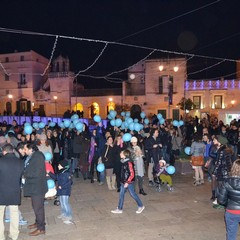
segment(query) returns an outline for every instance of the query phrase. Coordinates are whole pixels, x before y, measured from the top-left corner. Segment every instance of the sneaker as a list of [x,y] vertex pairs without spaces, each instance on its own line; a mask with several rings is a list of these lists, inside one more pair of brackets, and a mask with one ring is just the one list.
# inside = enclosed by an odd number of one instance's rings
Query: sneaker
[[73,224],[74,223],[70,220],[66,220],[64,221],[63,222],[63,223],[69,225]]
[[98,186],[99,185],[100,186],[104,184],[103,182],[99,182]]
[[142,206],[141,208],[140,206],[136,212],[138,214],[142,213],[142,212],[145,208],[145,206]]
[[192,184],[195,186],[198,186],[202,184],[198,181],[196,181]]
[[168,184],[167,185],[167,190],[172,192],[173,191],[173,187]]
[[27,225],[28,221],[23,219],[22,219],[20,220],[19,221],[19,225],[23,226],[21,225]]
[[154,185],[153,181],[149,181],[149,186],[154,186]]
[[5,224],[6,223],[10,223],[10,219],[4,219]]
[[118,209],[112,210],[111,209],[111,213],[118,214],[122,214],[123,211],[122,210],[117,208]]
[[217,199],[216,199],[212,202],[213,204],[214,205],[218,205]]
[[204,184],[204,179],[202,179],[198,182],[200,182],[200,184]]

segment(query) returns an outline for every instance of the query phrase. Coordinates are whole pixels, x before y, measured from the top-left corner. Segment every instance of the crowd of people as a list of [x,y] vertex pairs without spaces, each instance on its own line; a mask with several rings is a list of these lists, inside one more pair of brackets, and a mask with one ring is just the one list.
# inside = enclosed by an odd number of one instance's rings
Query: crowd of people
[[[227,217],[234,215],[240,216],[240,189],[236,188],[233,195],[234,204],[228,205],[227,197],[225,193],[230,185],[224,185],[228,178],[239,178],[240,174],[232,169],[240,153],[240,124],[234,119],[229,126],[216,118],[208,119],[189,118],[180,126],[176,126],[170,121],[165,121],[164,125],[156,121],[144,125],[143,129],[139,131],[132,131],[109,125],[105,128],[100,120],[90,131],[86,123],[81,131],[75,129],[46,126],[42,128],[34,129],[31,134],[25,134],[24,125],[20,126],[15,120],[10,124],[4,122],[0,124],[0,182],[0,191],[10,192],[5,194],[0,196],[0,213],[3,218],[5,206],[9,206],[9,210],[5,211],[5,216],[10,213],[10,233],[12,239],[17,239],[19,220],[23,220],[17,206],[21,204],[21,187],[25,197],[30,197],[36,220],[28,228],[33,230],[29,235],[34,236],[45,234],[45,220],[44,203],[48,189],[48,179],[54,179],[57,183],[57,194],[61,207],[61,213],[58,217],[66,224],[72,224],[72,213],[69,201],[73,177],[77,178],[81,175],[84,180],[101,185],[106,183],[108,190],[119,192],[119,201],[118,208],[110,212],[115,213],[122,213],[123,209],[124,196],[127,189],[138,205],[137,213],[141,213],[145,207],[135,190],[136,188],[134,182],[137,182],[138,192],[143,196],[147,195],[143,183],[144,179],[148,179],[148,186],[156,186],[156,180],[160,180],[161,185],[166,184],[169,191],[173,191],[173,184],[171,176],[167,173],[167,165],[175,166],[175,161],[182,156],[186,147],[191,147],[191,163],[195,173],[193,185],[197,187],[204,184],[205,179],[212,183],[212,197],[214,207],[219,208],[227,204]],[[11,159],[15,168],[8,167],[16,172],[14,180],[2,174],[8,163],[7,159]],[[128,132],[132,135],[130,141],[124,141],[123,135]],[[98,163],[104,163],[105,171],[97,171]],[[9,188],[5,188],[4,181],[14,182]],[[227,229],[228,233],[232,231],[233,226],[229,224]],[[0,234],[4,233],[3,224],[0,224]],[[46,154],[51,154],[51,159],[46,159]],[[10,195],[16,190],[15,198]],[[20,163],[14,165],[14,161]]]

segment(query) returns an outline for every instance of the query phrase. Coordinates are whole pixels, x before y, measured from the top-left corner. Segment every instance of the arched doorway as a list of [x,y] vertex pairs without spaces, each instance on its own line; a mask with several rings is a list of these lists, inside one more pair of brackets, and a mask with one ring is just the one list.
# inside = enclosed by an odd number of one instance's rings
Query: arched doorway
[[11,102],[7,102],[6,105],[6,109],[7,115],[11,115],[12,113],[12,103]]
[[99,108],[99,107],[98,103],[94,102],[94,104],[93,102],[89,108],[89,117],[92,118],[95,116],[93,115],[99,115],[99,111],[100,113]]
[[79,118],[83,118],[84,117],[83,106],[81,103],[78,103],[74,105],[73,110],[73,111],[77,112],[77,114],[81,117]]
[[130,112],[131,112],[131,116],[133,119],[136,118],[140,120],[141,119],[140,115],[141,111],[141,106],[140,106],[136,104],[132,105]]

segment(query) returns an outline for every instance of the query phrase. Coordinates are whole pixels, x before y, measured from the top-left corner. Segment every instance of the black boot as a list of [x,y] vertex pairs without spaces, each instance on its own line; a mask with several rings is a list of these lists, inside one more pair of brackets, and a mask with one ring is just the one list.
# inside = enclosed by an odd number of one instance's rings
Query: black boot
[[139,193],[145,196],[146,195],[147,195],[144,191],[143,189],[140,189]]

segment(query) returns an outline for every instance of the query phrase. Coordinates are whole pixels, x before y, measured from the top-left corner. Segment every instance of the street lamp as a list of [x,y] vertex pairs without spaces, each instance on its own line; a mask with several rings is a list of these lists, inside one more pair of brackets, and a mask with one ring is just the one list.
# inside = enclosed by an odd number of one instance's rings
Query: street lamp
[[59,97],[55,96],[53,98],[55,102],[55,114],[57,118],[57,100],[58,98]]

